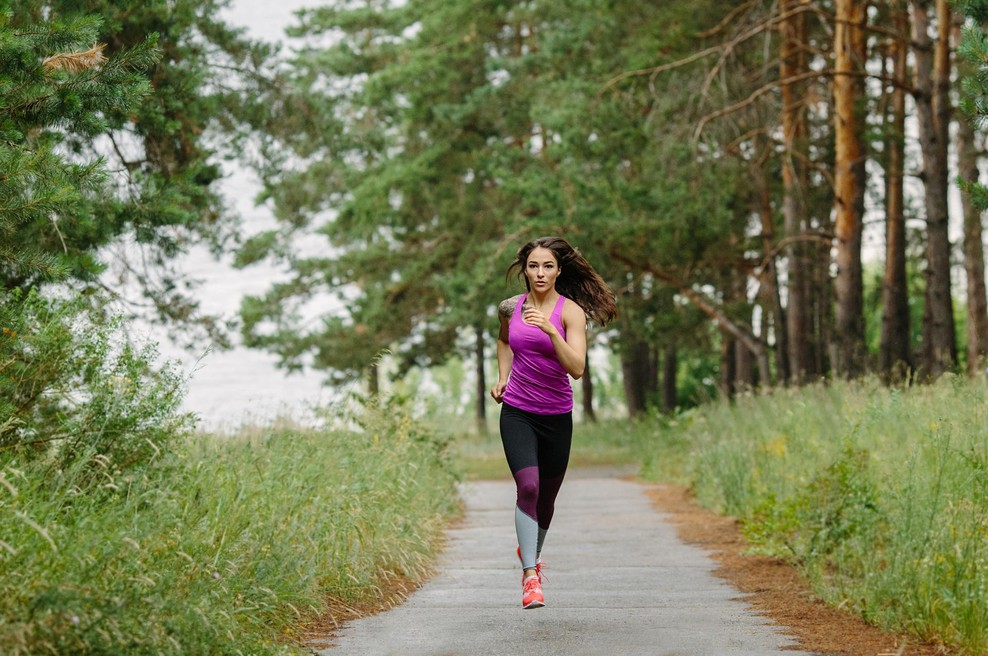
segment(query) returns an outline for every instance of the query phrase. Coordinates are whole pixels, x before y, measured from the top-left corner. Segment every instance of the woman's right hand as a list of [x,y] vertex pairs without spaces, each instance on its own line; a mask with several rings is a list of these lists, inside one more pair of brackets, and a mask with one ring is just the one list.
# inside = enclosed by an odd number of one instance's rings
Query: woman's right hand
[[506,386],[506,382],[499,382],[491,389],[490,393],[492,397],[496,402],[500,404],[502,400]]

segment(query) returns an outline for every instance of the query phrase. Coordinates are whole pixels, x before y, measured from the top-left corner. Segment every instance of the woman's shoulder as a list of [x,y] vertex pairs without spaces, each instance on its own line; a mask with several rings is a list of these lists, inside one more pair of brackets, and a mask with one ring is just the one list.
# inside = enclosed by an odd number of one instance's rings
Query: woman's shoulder
[[503,317],[510,318],[512,315],[519,299],[523,296],[523,294],[519,294],[501,301],[498,306],[498,316]]
[[586,321],[586,314],[582,307],[573,300],[567,297],[564,297],[564,303],[561,312],[562,318],[569,320],[579,320]]

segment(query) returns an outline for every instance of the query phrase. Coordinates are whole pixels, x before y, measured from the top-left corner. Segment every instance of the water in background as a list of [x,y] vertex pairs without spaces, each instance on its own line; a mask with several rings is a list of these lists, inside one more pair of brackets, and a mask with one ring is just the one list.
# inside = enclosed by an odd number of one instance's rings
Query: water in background
[[[209,344],[203,344],[203,353],[191,354],[178,348],[169,341],[164,327],[148,325],[145,336],[158,342],[163,357],[177,362],[179,369],[190,376],[184,407],[201,417],[200,427],[209,430],[233,429],[246,422],[262,422],[279,415],[289,415],[304,420],[312,415],[307,411],[314,404],[325,404],[337,398],[339,394],[322,386],[322,377],[317,371],[289,375],[277,368],[275,356],[259,351],[238,347],[230,351],[209,351]],[[204,249],[196,249],[184,259],[182,268],[191,278],[203,281],[196,294],[204,312],[218,314],[226,318],[237,317],[241,297],[247,294],[260,294],[286,273],[274,267],[260,264],[243,271],[230,266],[230,256],[218,261]],[[318,4],[318,0],[234,0],[222,15],[229,24],[246,28],[250,38],[272,41],[284,41],[284,29],[295,20],[293,14],[297,9]],[[247,170],[230,170],[222,186],[228,202],[242,216],[245,234],[253,234],[272,227],[275,221],[266,207],[253,207],[252,200],[260,186]]]

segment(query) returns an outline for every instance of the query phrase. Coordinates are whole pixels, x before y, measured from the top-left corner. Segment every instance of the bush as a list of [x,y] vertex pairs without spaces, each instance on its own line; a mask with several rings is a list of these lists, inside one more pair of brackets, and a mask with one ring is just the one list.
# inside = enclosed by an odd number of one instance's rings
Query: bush
[[[15,459],[22,464],[45,465],[53,472],[73,471],[79,477],[97,454],[106,461],[88,471],[99,480],[99,471],[108,466],[120,471],[140,468],[192,427],[192,417],[178,411],[184,390],[181,378],[169,370],[155,371],[153,367],[157,354],[152,345],[136,351],[122,336],[119,319],[103,323],[92,321],[79,303],[42,298],[37,292],[22,293],[16,290],[0,298],[0,464]],[[83,485],[82,479],[75,479],[72,484]]]

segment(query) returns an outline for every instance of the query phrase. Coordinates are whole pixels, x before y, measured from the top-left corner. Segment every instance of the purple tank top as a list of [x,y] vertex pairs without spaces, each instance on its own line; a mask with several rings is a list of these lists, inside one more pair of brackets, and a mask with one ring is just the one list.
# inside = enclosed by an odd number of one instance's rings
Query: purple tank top
[[[519,298],[509,323],[509,345],[513,354],[511,370],[503,397],[503,401],[514,407],[537,414],[550,415],[570,412],[573,407],[573,394],[571,384],[567,373],[559,361],[549,336],[537,327],[526,324],[521,319],[521,308],[528,294]],[[560,319],[565,298],[560,296],[549,318],[565,341],[566,334]]]

